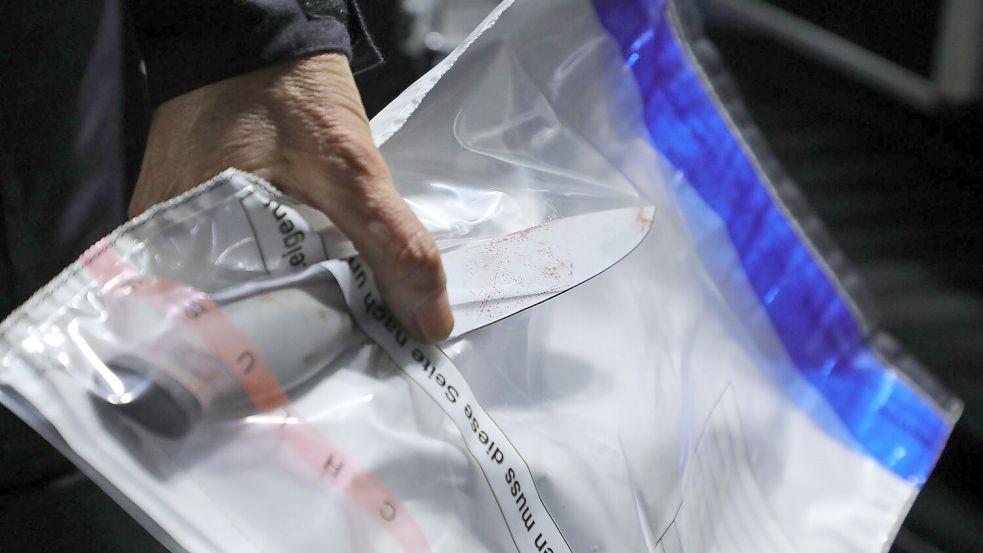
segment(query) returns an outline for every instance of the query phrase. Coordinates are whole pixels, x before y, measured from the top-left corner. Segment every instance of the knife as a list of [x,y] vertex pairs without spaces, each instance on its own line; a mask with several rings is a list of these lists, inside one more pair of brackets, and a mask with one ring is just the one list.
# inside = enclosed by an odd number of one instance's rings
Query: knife
[[[618,208],[562,218],[524,229],[499,238],[465,241],[442,253],[441,258],[447,279],[449,301],[456,320],[450,340],[528,308],[589,280],[621,260],[638,246],[651,229],[655,206]],[[252,296],[291,287],[306,286],[334,278],[324,267],[314,266],[302,272],[253,283],[244,283],[210,296],[217,305],[228,305]]]
[[[94,394],[107,400],[121,414],[153,433],[172,438],[183,436],[212,405],[233,412],[265,411],[286,400],[286,392],[330,364],[357,336],[331,271],[322,263],[297,274],[237,285],[209,296],[182,284],[150,279],[162,292],[150,292],[145,299],[133,294],[129,302],[114,301],[115,309],[111,317],[124,321],[139,313],[179,313],[166,320],[169,330],[158,334],[148,350],[136,344],[107,360],[105,367],[118,378],[130,383],[123,392],[94,384]],[[639,245],[651,229],[655,208],[651,206],[612,209],[554,220],[498,238],[469,241],[442,253],[455,325],[450,340],[524,310],[587,281],[620,261]],[[244,378],[234,369],[237,362],[262,360],[263,369],[247,371]],[[175,305],[198,306],[192,314],[185,309],[174,310]]]

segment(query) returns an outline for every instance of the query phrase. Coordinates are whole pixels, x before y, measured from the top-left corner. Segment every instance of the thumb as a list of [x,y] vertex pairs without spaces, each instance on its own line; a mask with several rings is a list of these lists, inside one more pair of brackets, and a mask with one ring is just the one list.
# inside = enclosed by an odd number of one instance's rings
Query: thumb
[[324,198],[311,198],[313,204],[326,213],[353,243],[374,274],[381,292],[394,315],[414,338],[429,342],[441,341],[450,334],[454,324],[446,289],[446,280],[438,248],[429,234],[396,190],[380,154],[369,144],[366,149],[353,158],[350,153],[335,157],[329,165],[327,179],[332,185],[325,190]]
[[289,190],[326,214],[351,240],[375,275],[377,284],[392,312],[410,334],[423,341],[433,342],[446,338],[454,326],[446,288],[446,279],[436,244],[395,188],[388,168],[373,142],[367,118],[346,60],[340,56],[318,56],[298,63],[291,74],[277,83],[274,119],[283,122],[279,142],[289,161],[281,166],[285,181],[293,184]]

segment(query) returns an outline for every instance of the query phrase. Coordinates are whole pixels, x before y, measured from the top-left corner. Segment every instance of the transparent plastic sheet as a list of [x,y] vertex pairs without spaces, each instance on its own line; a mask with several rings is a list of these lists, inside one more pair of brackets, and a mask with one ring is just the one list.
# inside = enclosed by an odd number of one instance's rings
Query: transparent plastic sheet
[[[884,551],[920,485],[880,459],[796,359],[753,283],[727,221],[703,190],[654,149],[648,99],[605,8],[631,12],[631,1],[537,0],[502,4],[460,49],[412,87],[372,122],[399,189],[437,240],[446,259],[455,317],[469,328],[434,350],[418,347],[403,364],[385,340],[400,336],[392,325],[370,327],[377,306],[351,300],[360,272],[341,260],[355,252],[322,214],[295,202],[255,177],[232,171],[143,215],[100,242],[2,324],[0,398],[74,459],[175,551],[578,551]],[[940,449],[957,410],[910,385],[923,406],[943,422]],[[905,378],[891,366],[869,363],[866,370]],[[751,242],[768,240],[766,227]]]

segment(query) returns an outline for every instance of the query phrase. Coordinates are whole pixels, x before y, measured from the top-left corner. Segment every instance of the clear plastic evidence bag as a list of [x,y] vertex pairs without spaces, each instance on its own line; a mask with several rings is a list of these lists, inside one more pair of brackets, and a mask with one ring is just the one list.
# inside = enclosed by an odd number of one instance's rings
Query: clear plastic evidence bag
[[97,244],[7,319],[0,329],[0,399],[47,437],[173,550],[193,552],[565,552],[886,552],[904,515],[938,457],[960,405],[928,379],[857,306],[854,282],[773,161],[753,150],[753,130],[740,126],[740,109],[716,82],[712,53],[674,4],[656,0],[519,0],[503,2],[465,43],[373,120],[373,130],[400,191],[440,245],[457,325],[453,337],[434,347],[415,343],[393,321],[351,245],[324,216],[253,176],[232,170],[130,221]]

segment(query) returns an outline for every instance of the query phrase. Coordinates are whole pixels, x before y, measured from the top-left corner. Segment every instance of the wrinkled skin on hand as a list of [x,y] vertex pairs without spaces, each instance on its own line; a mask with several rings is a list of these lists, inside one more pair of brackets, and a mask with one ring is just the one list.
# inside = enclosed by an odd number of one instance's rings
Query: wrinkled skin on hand
[[367,118],[346,58],[338,54],[320,54],[270,67],[200,88],[163,103],[154,114],[141,172],[129,210],[131,216],[196,186],[230,166],[259,175],[291,195],[321,210],[347,235],[374,272],[379,286],[395,316],[413,337],[432,343],[448,336],[453,325],[439,253],[435,243],[395,189],[388,169],[372,140]]

